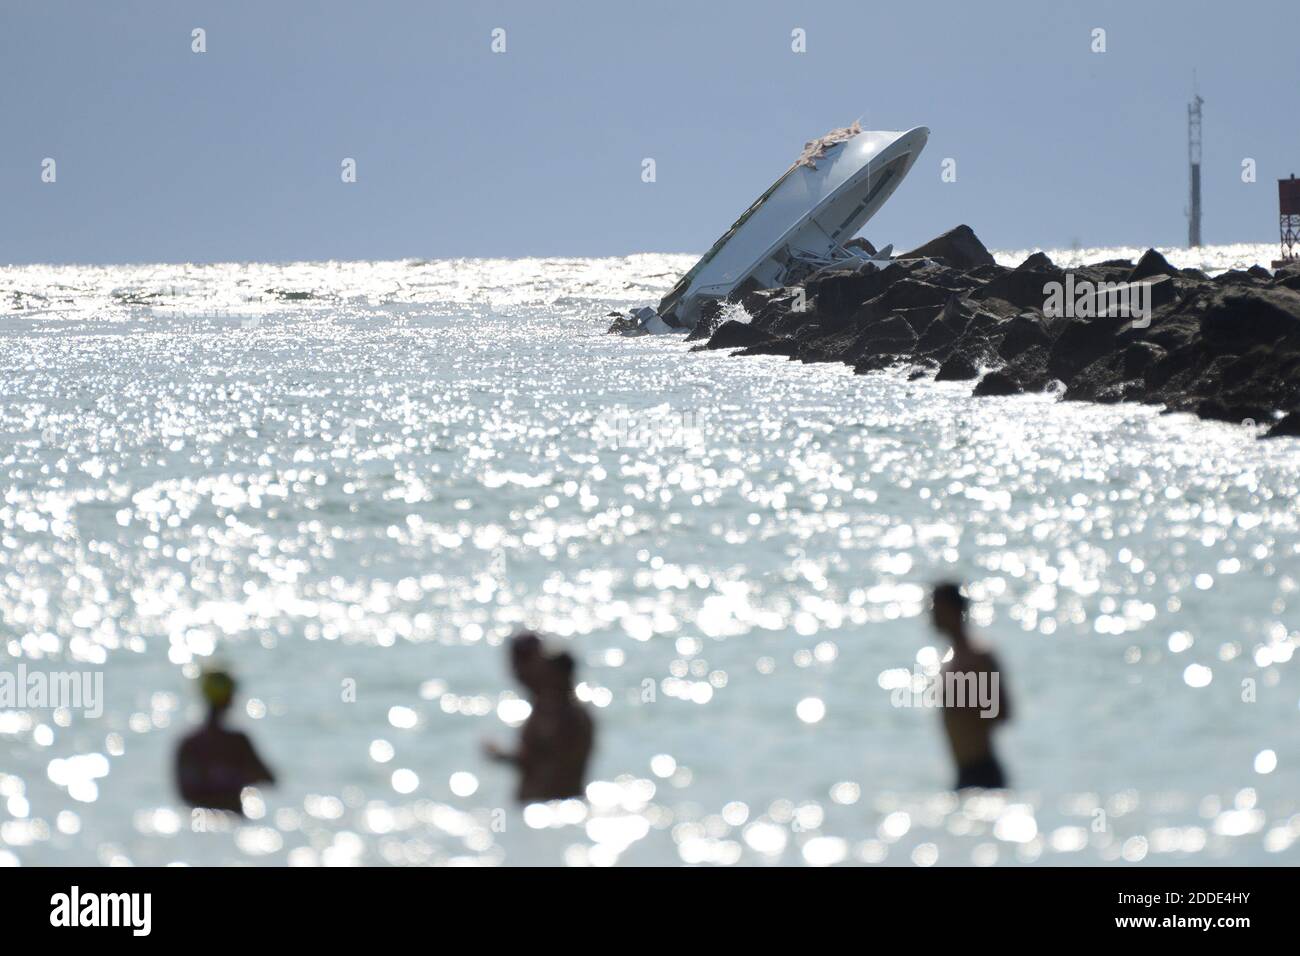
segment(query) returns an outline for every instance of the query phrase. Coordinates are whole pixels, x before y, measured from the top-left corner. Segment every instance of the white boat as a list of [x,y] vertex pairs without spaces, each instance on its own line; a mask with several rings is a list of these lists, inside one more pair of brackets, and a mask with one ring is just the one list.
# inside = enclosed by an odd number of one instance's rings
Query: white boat
[[693,328],[706,301],[736,298],[753,289],[783,286],[841,258],[870,258],[865,252],[845,245],[894,192],[928,140],[929,129],[920,126],[907,131],[863,131],[856,123],[808,143],[799,159],[759,197],[660,302],[656,313],[671,326]]

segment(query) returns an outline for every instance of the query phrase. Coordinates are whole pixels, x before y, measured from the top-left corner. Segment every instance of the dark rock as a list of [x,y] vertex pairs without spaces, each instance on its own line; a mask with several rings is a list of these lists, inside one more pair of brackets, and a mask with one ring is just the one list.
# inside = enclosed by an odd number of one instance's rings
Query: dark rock
[[1118,357],[1113,355],[1104,355],[1071,375],[1063,399],[1070,401],[1090,401],[1106,403],[1114,403],[1123,400],[1123,377],[1118,371],[1117,367],[1120,363]]
[[721,323],[721,305],[713,300],[702,307],[695,326],[687,335],[687,341],[705,340],[712,336]]
[[1271,416],[1270,410],[1260,406],[1244,404],[1235,404],[1216,398],[1207,398],[1194,403],[1191,408],[1199,417],[1207,419],[1233,423],[1241,423],[1247,420],[1255,421],[1268,420]]
[[979,370],[967,355],[959,353],[953,355],[941,365],[935,377],[935,381],[955,381],[976,379],[979,375]]
[[882,370],[907,361],[907,356],[895,354],[884,353],[865,356],[852,366],[855,374],[864,374],[869,372]]
[[1206,339],[1224,346],[1236,345],[1241,352],[1253,345],[1274,342],[1288,335],[1300,332],[1300,294],[1287,289],[1244,288],[1240,286],[1222,290],[1212,298],[1201,318],[1200,331]]
[[1005,359],[1012,359],[1027,349],[1036,346],[1046,346],[1051,342],[1046,320],[1039,315],[1032,313],[1023,313],[1001,323],[1001,341],[997,350],[999,355]]
[[923,334],[942,312],[942,307],[921,307],[910,309],[903,309],[896,311],[894,315],[905,320],[918,337]]
[[868,326],[857,341],[857,353],[854,357],[860,360],[867,355],[902,355],[911,353],[914,349],[917,341],[917,334],[903,317],[891,316]]
[[1165,354],[1165,350],[1158,345],[1148,341],[1136,341],[1129,344],[1122,353],[1121,368],[1123,376],[1128,379],[1135,379],[1143,376],[1147,368],[1153,363],[1160,360]]
[[[980,286],[986,279],[975,275],[976,270],[965,271],[954,269],[933,260],[915,260],[908,274],[909,278],[955,292],[967,292]],[[994,266],[1000,271],[996,274],[1001,274],[1001,268]]]
[[975,311],[967,322],[962,335],[966,339],[975,339],[986,345],[990,344],[993,334],[1006,319],[997,313],[981,309]]
[[1171,266],[1165,258],[1156,249],[1148,249],[1128,275],[1127,280],[1131,282],[1154,277],[1159,275],[1174,276],[1179,275],[1178,270]]
[[807,296],[815,300],[817,309],[829,313],[851,310],[882,293],[894,282],[907,275],[908,269],[894,262],[882,269],[866,264],[853,269],[837,270],[820,273],[806,283]]
[[931,354],[941,359],[947,359],[948,351],[963,333],[974,311],[954,294],[945,304],[938,315],[920,335],[917,344],[917,351],[922,355]]
[[1273,355],[1272,346],[1263,345],[1252,348],[1238,357],[1230,358],[1219,364],[1218,370],[1219,382],[1226,389],[1238,389],[1249,386],[1253,379],[1263,370],[1267,368]]
[[1020,310],[1032,309],[1042,311],[1048,296],[1044,289],[1050,282],[1065,283],[1065,274],[1061,272],[1018,269],[991,280],[971,295],[972,299],[980,301],[997,298],[1010,303]]
[[874,309],[878,315],[889,314],[899,310],[926,307],[941,307],[952,295],[951,290],[909,278],[904,278],[892,284],[886,291],[868,302],[867,306]]
[[1026,349],[1000,370],[1005,375],[1013,379],[1023,392],[1040,392],[1046,389],[1053,380],[1047,370],[1049,352],[1047,347],[1036,345]]
[[814,320],[819,319],[804,289],[787,287],[778,290],[765,302],[755,299],[756,311],[750,311],[751,323],[757,328],[778,337],[791,335]]
[[1050,258],[1042,251],[1037,251],[1025,259],[1020,265],[1016,267],[1016,271],[1026,270],[1043,271],[1057,271],[1057,268]]
[[1218,285],[1262,285],[1264,281],[1247,271],[1233,269],[1224,272],[1214,277],[1211,281]]
[[1104,263],[1076,267],[1067,271],[1074,274],[1076,283],[1081,280],[1086,280],[1093,283],[1127,283],[1133,271],[1133,266],[1124,264],[1114,265]]
[[1000,265],[995,263],[978,266],[972,269],[966,270],[964,274],[966,278],[978,282],[986,282],[999,276],[1004,274],[1010,270]]
[[995,260],[969,226],[963,224],[906,253],[898,254],[898,259],[939,258],[950,266],[960,269],[969,269],[982,265],[996,265]]
[[1103,318],[1067,319],[1052,346],[1048,368],[1050,375],[1069,384],[1074,375],[1102,357],[1114,351],[1116,332],[1123,321],[1103,316]]
[[1300,437],[1300,411],[1293,411],[1275,423],[1263,437],[1269,438],[1284,437]]
[[706,349],[746,348],[772,341],[773,337],[754,327],[750,324],[732,320],[728,320],[720,325],[706,344]]
[[1148,365],[1143,374],[1143,380],[1148,390],[1154,394],[1158,394],[1167,387],[1170,382],[1186,376],[1203,361],[1205,354],[1203,344],[1198,342],[1189,342],[1176,348],[1166,350],[1164,355],[1156,357]]
[[[1147,287],[1145,295],[1148,305],[1155,310],[1177,299],[1180,284],[1170,278],[1161,276],[1151,280],[1144,280],[1141,284]],[[1136,307],[1138,300],[1135,294],[1135,290],[1130,288],[1130,308]]]
[[731,354],[738,356],[771,355],[785,356],[793,358],[800,344],[792,339],[781,339],[771,338],[748,347],[740,349]]
[[756,316],[777,297],[786,291],[781,288],[770,288],[750,291],[741,297],[740,304],[751,317]]
[[1275,272],[1273,279],[1274,285],[1284,287],[1296,291],[1300,291],[1300,260],[1295,263],[1281,267]]
[[983,377],[977,384],[973,392],[974,396],[996,396],[1018,394],[1024,390],[1014,376],[1003,371],[991,371]]
[[800,345],[794,356],[804,362],[823,362],[827,361],[850,362],[857,351],[857,342],[862,333],[865,323],[840,318],[830,322],[809,323],[795,330],[791,337]]

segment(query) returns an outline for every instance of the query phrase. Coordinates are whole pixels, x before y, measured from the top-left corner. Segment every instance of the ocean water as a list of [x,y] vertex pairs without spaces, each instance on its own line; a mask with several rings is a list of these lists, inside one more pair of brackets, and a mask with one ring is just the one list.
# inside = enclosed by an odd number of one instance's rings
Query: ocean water
[[[678,864],[1091,865],[1300,863],[1300,663],[1300,444],[1255,440],[1259,429],[1159,414],[1151,407],[1066,405],[1049,395],[973,400],[966,385],[688,350],[679,338],[606,336],[607,310],[654,302],[693,257],[649,254],[619,259],[0,268],[0,669],[101,675],[104,713],[17,706],[0,710],[0,864]],[[926,619],[926,585],[949,576],[968,582],[978,631],[998,650],[1018,713],[999,740],[1015,789],[960,799],[945,791],[951,772],[936,713],[895,705],[891,690],[935,669],[942,653]],[[598,735],[589,800],[516,808],[509,771],[482,759],[482,741],[510,742],[526,709],[507,672],[503,640],[528,625],[575,653]],[[281,782],[249,797],[249,819],[237,826],[197,826],[170,786],[173,746],[200,715],[192,677],[210,660],[233,667],[242,684],[236,724],[250,733]],[[1174,261],[1216,269],[1269,261],[1272,245],[1209,248]],[[1091,261],[1131,251],[1051,252],[1060,262]]]

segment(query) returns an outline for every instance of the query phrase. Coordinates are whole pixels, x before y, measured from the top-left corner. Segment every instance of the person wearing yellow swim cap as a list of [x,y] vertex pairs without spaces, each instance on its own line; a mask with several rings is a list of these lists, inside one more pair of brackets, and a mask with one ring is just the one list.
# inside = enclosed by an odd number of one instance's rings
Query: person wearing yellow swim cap
[[237,683],[229,673],[221,669],[208,669],[199,678],[199,691],[209,707],[204,725],[188,735],[178,748],[175,767],[177,787],[183,799],[193,807],[226,811],[243,815],[242,793],[245,788],[261,783],[275,783],[274,775],[261,759],[246,734],[223,727],[224,716],[233,704]]

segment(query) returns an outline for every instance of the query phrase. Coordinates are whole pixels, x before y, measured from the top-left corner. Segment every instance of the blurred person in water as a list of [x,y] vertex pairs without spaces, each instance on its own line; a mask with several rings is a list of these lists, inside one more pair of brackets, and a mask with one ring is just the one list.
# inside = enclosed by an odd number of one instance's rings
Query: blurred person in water
[[236,681],[223,670],[208,670],[199,679],[201,692],[209,708],[204,724],[184,738],[177,751],[175,769],[177,787],[184,801],[195,808],[227,811],[243,815],[241,793],[245,788],[262,783],[275,784],[274,775],[261,759],[246,734],[223,727],[223,720],[235,697]]
[[484,745],[490,759],[515,765],[520,775],[516,798],[522,803],[579,797],[585,794],[586,772],[594,741],[594,723],[574,694],[575,661],[567,652],[548,653],[536,633],[524,632],[512,638],[509,647],[511,668],[515,677],[528,693],[531,710],[521,730],[518,748],[511,753],[491,743]]
[[935,627],[952,645],[952,656],[942,667],[939,679],[942,683],[941,701],[943,724],[957,772],[954,790],[970,788],[1000,789],[1007,786],[1006,776],[993,748],[993,731],[1011,717],[1010,699],[1002,682],[1001,666],[991,651],[972,641],[967,630],[968,601],[956,583],[940,583],[933,590],[932,620]]

